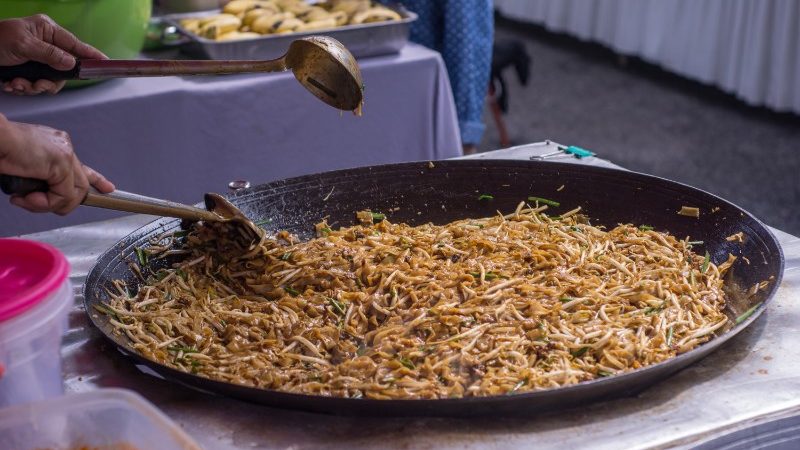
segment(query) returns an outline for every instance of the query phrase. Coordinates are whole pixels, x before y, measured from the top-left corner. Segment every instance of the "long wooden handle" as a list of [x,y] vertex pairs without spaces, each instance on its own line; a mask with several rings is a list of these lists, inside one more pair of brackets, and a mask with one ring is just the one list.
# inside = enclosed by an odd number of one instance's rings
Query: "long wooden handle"
[[284,58],[272,60],[123,60],[81,60],[80,79],[86,79],[132,77],[148,77],[194,75],[210,75],[283,71],[287,69]]
[[108,194],[90,191],[82,203],[83,205],[128,212],[154,215],[200,221],[219,221],[223,219],[216,214],[207,210],[171,201],[144,196],[124,191],[117,190]]
[[23,78],[32,82],[41,79],[54,81],[84,79],[120,78],[125,77],[149,77],[195,75],[210,75],[271,72],[286,71],[287,67],[283,58],[271,60],[116,60],[79,60],[73,69],[63,71],[57,70],[43,63],[31,62],[13,66],[0,66],[0,81],[6,82],[16,78]]
[[[83,201],[83,205],[115,210],[128,212],[154,215],[192,220],[217,221],[223,220],[220,216],[207,210],[171,201],[144,196],[119,190],[106,194],[91,190]],[[0,175],[0,187],[4,193],[11,195],[26,195],[33,192],[47,192],[49,186],[43,180],[5,175]]]

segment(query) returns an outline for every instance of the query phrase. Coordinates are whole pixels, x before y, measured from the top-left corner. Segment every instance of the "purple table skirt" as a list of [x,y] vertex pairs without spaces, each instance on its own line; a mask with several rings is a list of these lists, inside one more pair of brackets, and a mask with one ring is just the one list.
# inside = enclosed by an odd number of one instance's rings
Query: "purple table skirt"
[[[119,189],[189,203],[199,202],[206,191],[226,192],[228,182],[240,178],[257,184],[277,179],[328,170],[374,164],[455,157],[461,153],[457,121],[447,73],[439,54],[411,43],[396,55],[360,60],[366,90],[364,114],[361,118],[329,108],[305,91],[290,73],[217,77],[125,79],[60,93],[53,97],[16,97],[0,94],[0,111],[11,120],[48,125],[69,132],[81,160],[113,180]],[[17,235],[120,216],[116,213],[83,206],[66,217],[24,212],[4,201],[0,202],[0,236]]]

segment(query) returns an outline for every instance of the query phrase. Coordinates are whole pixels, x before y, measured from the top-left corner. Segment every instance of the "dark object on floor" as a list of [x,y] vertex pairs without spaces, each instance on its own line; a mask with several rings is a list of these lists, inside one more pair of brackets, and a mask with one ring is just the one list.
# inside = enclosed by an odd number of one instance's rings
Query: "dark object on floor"
[[508,86],[503,76],[504,69],[513,66],[521,85],[526,86],[529,80],[531,59],[525,49],[524,43],[517,39],[501,39],[494,42],[491,69],[491,74],[488,95],[488,101],[500,136],[501,146],[508,147],[510,143],[506,127],[501,115],[507,113],[509,97]]
[[[596,225],[614,226],[619,223],[648,224],[658,230],[703,241],[702,247],[718,265],[732,252],[753,262],[733,265],[726,281],[730,317],[747,317],[701,346],[661,363],[625,373],[565,387],[508,395],[432,400],[380,400],[316,396],[275,391],[209,379],[163,365],[139,355],[127,335],[113,332],[110,315],[93,313],[117,278],[125,281],[132,293],[140,288],[143,279],[128,263],[136,260],[135,249],[148,246],[154,236],[179,229],[179,220],[161,219],[133,232],[101,255],[84,284],[84,307],[94,325],[135,363],[148,367],[165,378],[204,391],[273,406],[342,415],[397,416],[525,416],[605,398],[614,398],[638,392],[707,355],[748,326],[765,310],[780,284],[784,265],[778,241],[763,224],[731,203],[691,187],[636,173],[567,163],[508,160],[443,160],[356,168],[292,178],[242,190],[231,197],[232,203],[271,233],[284,229],[304,240],[314,236],[314,224],[323,216],[338,227],[353,225],[356,210],[387,211],[390,220],[415,225],[431,222],[441,224],[467,217],[484,217],[515,210],[520,200],[531,196],[531,183],[534,179],[537,193],[552,193],[561,205],[547,211],[558,215],[580,205]],[[149,260],[140,270],[148,275],[179,261],[176,256]],[[692,205],[703,210],[699,218],[677,215],[682,205]],[[750,296],[744,294],[753,284],[770,279],[769,285]],[[725,237],[740,231],[744,233],[743,243],[726,241]],[[492,193],[491,201],[479,201],[479,193]]]
[[[499,91],[497,98],[498,103],[502,112],[507,114],[508,110],[508,87],[503,75],[503,71],[508,67],[513,66],[520,84],[527,87],[530,71],[531,59],[526,50],[523,41],[516,39],[501,39],[494,42],[491,69],[491,75],[490,82],[495,92]],[[498,91],[496,84],[500,87]]]

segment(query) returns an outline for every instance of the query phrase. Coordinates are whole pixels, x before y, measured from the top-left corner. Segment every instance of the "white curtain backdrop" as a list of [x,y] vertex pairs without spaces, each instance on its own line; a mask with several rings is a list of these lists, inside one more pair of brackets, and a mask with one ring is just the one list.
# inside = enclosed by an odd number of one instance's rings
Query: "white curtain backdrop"
[[495,5],[505,16],[542,25],[551,30],[569,34],[584,40],[599,42],[622,54],[636,56],[683,76],[720,87],[752,105],[765,106],[777,111],[800,113],[800,0],[494,0]]

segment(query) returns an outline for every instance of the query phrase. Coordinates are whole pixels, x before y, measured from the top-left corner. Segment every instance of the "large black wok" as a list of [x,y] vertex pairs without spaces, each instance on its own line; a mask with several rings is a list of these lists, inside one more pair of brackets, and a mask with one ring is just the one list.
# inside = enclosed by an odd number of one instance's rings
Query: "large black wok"
[[[356,211],[368,208],[386,213],[390,221],[417,224],[426,222],[443,223],[457,219],[483,217],[512,210],[530,195],[558,200],[562,207],[547,212],[555,214],[580,206],[592,219],[592,223],[613,226],[619,223],[647,224],[676,235],[706,242],[695,250],[708,250],[714,263],[722,263],[729,253],[749,259],[749,265],[740,257],[726,279],[730,318],[735,318],[755,305],[759,305],[748,319],[730,327],[706,344],[670,360],[624,374],[555,389],[502,396],[435,400],[380,400],[335,398],[285,393],[220,382],[172,369],[137,355],[124,335],[113,334],[107,316],[95,313],[94,305],[106,300],[106,291],[113,279],[123,279],[134,288],[139,284],[128,263],[136,260],[134,248],[145,246],[150,237],[181,226],[177,219],[160,219],[137,230],[106,251],[89,274],[85,286],[85,307],[93,323],[129,358],[167,378],[200,390],[274,406],[338,414],[383,415],[487,415],[529,413],[637,392],[706,356],[742,330],[760,315],[780,284],[784,261],[778,241],[762,223],[735,205],[703,191],[660,178],[625,171],[560,163],[499,160],[476,160],[409,163],[343,170],[273,182],[236,193],[231,200],[255,221],[269,221],[263,226],[270,230],[288,230],[304,238],[312,237],[313,225],[326,216],[333,227],[353,225]],[[700,218],[677,215],[682,206],[700,207]],[[754,284],[769,279],[768,287],[749,297],[746,293]],[[729,242],[724,238],[738,232],[744,233],[744,243]],[[494,200],[477,200],[481,194],[491,194]]]

